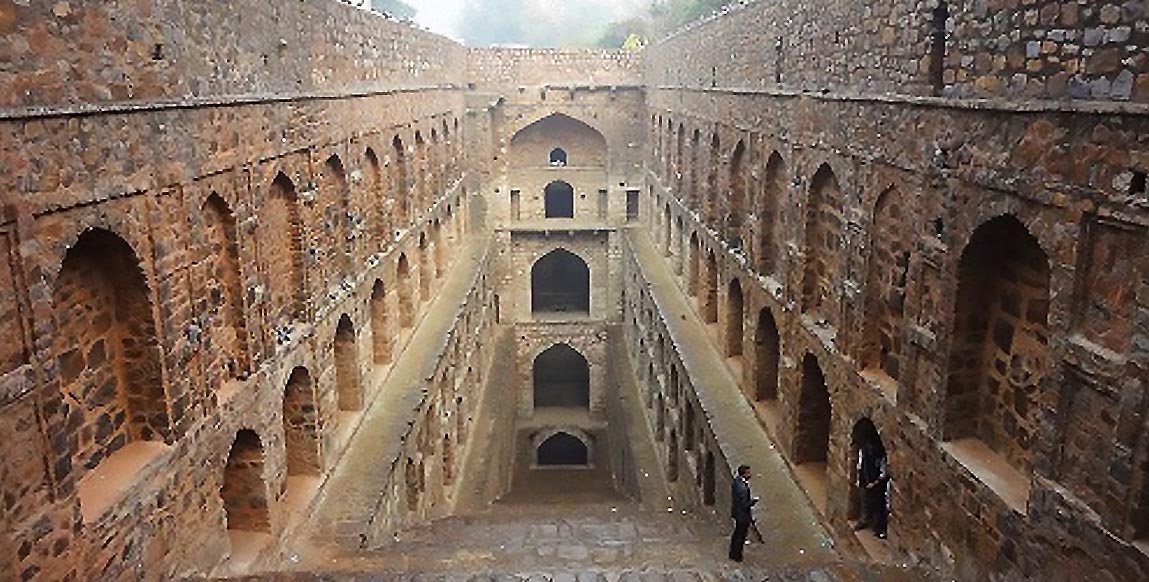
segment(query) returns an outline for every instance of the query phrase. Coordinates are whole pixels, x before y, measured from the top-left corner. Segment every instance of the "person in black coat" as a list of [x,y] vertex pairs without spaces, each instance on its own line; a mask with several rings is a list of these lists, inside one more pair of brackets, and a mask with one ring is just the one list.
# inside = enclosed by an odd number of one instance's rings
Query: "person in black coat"
[[737,474],[733,480],[731,492],[731,516],[734,522],[734,528],[730,543],[729,558],[737,562],[743,561],[743,550],[752,520],[752,508],[758,502],[758,498],[753,497],[749,485],[751,475],[750,466],[742,465],[737,468]]

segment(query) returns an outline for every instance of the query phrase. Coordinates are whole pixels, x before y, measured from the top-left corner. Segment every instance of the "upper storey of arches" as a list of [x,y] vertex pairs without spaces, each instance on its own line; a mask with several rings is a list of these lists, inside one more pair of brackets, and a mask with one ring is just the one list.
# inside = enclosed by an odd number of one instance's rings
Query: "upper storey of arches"
[[509,161],[514,167],[556,166],[561,164],[556,161],[555,151],[560,150],[565,160],[560,166],[583,167],[606,167],[608,152],[607,140],[602,133],[585,122],[562,113],[553,113],[517,131],[510,140]]

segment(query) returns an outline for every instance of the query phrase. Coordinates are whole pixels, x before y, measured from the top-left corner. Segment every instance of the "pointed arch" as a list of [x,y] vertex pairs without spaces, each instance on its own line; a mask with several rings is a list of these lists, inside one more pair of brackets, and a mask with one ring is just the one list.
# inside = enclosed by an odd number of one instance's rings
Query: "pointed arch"
[[396,220],[400,226],[405,227],[410,219],[411,209],[411,192],[407,153],[402,139],[399,135],[395,135],[392,141],[392,150],[393,164],[392,179],[393,185],[392,190],[397,198],[397,207],[398,213]]
[[706,263],[706,269],[705,286],[703,300],[703,318],[705,323],[718,323],[718,266],[715,254],[712,250],[708,252]]
[[744,331],[744,299],[742,287],[739,279],[735,278],[730,281],[728,287],[726,317],[726,356],[731,357],[741,357],[743,353]]
[[764,307],[758,313],[755,337],[755,401],[772,401],[777,400],[780,356],[781,355],[779,334],[772,314],[769,309]]
[[904,306],[910,265],[911,245],[909,223],[901,195],[897,189],[891,188],[882,193],[876,201],[871,227],[864,305],[865,315],[860,360],[864,369],[880,371],[895,381],[900,379],[902,368],[902,338]]
[[565,249],[560,248],[551,251],[536,261],[531,270],[531,303],[532,313],[590,313],[590,272],[585,260]]
[[57,329],[52,339],[52,350],[57,366],[63,401],[71,403],[67,434],[59,437],[71,442],[72,458],[67,470],[75,470],[81,478],[110,456],[132,443],[150,441],[169,442],[172,423],[162,373],[161,348],[157,338],[151,291],[136,251],[119,235],[104,229],[89,229],[81,234],[65,255],[52,291],[53,306]]
[[778,274],[781,243],[778,236],[780,215],[779,208],[785,197],[788,183],[786,162],[776,150],[770,156],[765,167],[758,212],[759,230],[758,271],[765,274]]
[[803,277],[802,312],[829,318],[836,300],[834,286],[834,278],[838,273],[839,249],[838,241],[841,229],[841,220],[838,208],[842,195],[837,179],[831,167],[824,162],[812,178],[806,208],[805,247],[806,257]]
[[237,432],[227,458],[220,495],[223,502],[228,532],[249,532],[270,533],[271,527],[267,488],[263,475],[265,460],[264,447],[258,434],[248,428]]
[[350,224],[351,210],[350,195],[346,171],[343,162],[336,153],[327,158],[323,165],[320,177],[320,196],[326,203],[323,207],[325,229],[328,236],[326,250],[331,262],[328,266],[337,279],[350,275],[352,260],[350,247],[351,243],[351,231]]
[[266,203],[262,210],[259,225],[261,246],[265,268],[269,278],[267,286],[270,294],[271,320],[278,326],[285,326],[303,314],[306,297],[306,290],[304,282],[303,241],[303,228],[299,213],[298,199],[295,184],[282,172],[275,177],[270,186]]
[[980,440],[1020,471],[1027,472],[1032,466],[1032,443],[1040,441],[1038,416],[1048,398],[1039,384],[1051,367],[1048,340],[1048,317],[1050,297],[1050,266],[1048,257],[1035,237],[1014,216],[1006,215],[988,221],[977,228],[962,253],[957,271],[958,284],[949,354],[943,433],[944,439],[974,438]]
[[285,384],[282,406],[282,419],[284,428],[287,470],[288,477],[305,476],[319,476],[321,469],[320,418],[315,391],[315,387],[309,371],[303,367],[297,367],[292,370]]
[[729,197],[728,210],[725,217],[726,231],[726,240],[736,248],[742,248],[742,227],[747,210],[746,199],[746,188],[745,159],[747,155],[747,149],[744,140],[740,139],[737,143],[731,155],[728,180],[729,188]]
[[410,277],[410,267],[409,262],[405,253],[400,253],[396,266],[396,278],[399,298],[398,305],[400,324],[403,328],[413,328],[415,315],[412,298],[412,291]]
[[545,407],[586,408],[590,406],[590,377],[589,364],[584,356],[568,344],[558,343],[537,355],[533,364],[534,405],[536,409]]
[[343,314],[339,319],[333,341],[333,347],[335,363],[337,397],[339,409],[343,411],[357,411],[363,408],[364,398],[359,365],[357,335],[354,325],[349,315]]
[[391,362],[392,354],[392,348],[390,322],[386,288],[382,280],[378,279],[374,283],[370,300],[370,311],[373,355],[374,363],[378,365]]
[[204,321],[217,363],[211,369],[226,370],[229,378],[245,377],[248,368],[247,353],[247,334],[243,292],[244,285],[240,267],[241,263],[239,255],[235,217],[226,201],[214,191],[204,202],[201,208],[203,223],[201,231],[203,244],[201,253],[203,280],[207,287],[201,297],[205,304],[205,314]]

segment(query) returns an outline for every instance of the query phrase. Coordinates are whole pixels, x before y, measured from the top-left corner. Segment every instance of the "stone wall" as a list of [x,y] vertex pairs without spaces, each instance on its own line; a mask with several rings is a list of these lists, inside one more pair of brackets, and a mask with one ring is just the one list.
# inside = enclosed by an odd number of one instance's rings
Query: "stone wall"
[[[762,70],[761,25],[786,3],[753,4],[648,49],[648,167],[653,186],[644,205],[650,235],[667,253],[683,291],[696,296],[703,321],[720,322],[719,347],[768,345],[733,372],[831,528],[846,540],[857,506],[850,501],[856,425],[865,418],[877,424],[894,468],[893,548],[959,579],[1087,578],[1103,571],[1112,579],[1139,579],[1147,570],[1144,517],[1149,437],[1144,421],[1147,315],[1144,310],[1148,265],[1131,245],[1144,243],[1149,219],[1143,211],[1149,151],[1141,137],[1148,130],[1137,105],[1022,103],[920,100],[929,84],[896,82],[903,67],[870,71],[872,86],[822,60],[828,53],[793,59],[792,66],[826,78],[796,82],[790,88],[833,90],[825,95],[752,90],[750,71]],[[701,49],[715,38],[730,39],[730,51]],[[712,83],[699,80],[713,66],[719,71]],[[846,97],[847,90],[892,95]],[[946,85],[946,94],[963,95],[958,85]],[[881,9],[865,6],[862,20]]]
[[473,89],[487,91],[495,89],[512,90],[550,86],[559,87],[642,86],[642,53],[618,50],[600,50],[526,49],[496,48],[492,49],[468,49],[467,54],[467,79]]
[[459,83],[466,63],[465,49],[448,39],[340,3],[244,0],[238,3],[200,2],[193,6],[174,0],[153,0],[129,5],[91,0],[72,0],[50,4],[9,0],[0,4],[0,51],[9,63],[0,77],[0,107],[91,109],[129,102],[161,102],[189,106],[201,101],[245,99],[282,101],[293,96],[378,91]]
[[[463,69],[464,50],[451,42],[334,2],[252,2],[240,9],[161,2],[127,6],[98,2],[20,3],[0,3],[3,43],[14,59],[1,77],[7,101],[0,129],[3,156],[0,285],[8,297],[1,314],[0,416],[6,441],[19,444],[0,466],[7,498],[0,569],[22,580],[168,579],[177,572],[206,571],[244,547],[269,557],[310,506],[309,492],[328,474],[378,389],[368,375],[388,365],[435,294],[463,232],[469,208],[461,186],[463,95],[448,86]],[[446,454],[438,436],[430,444],[426,469],[434,475]],[[421,519],[433,501],[419,501],[402,518]],[[468,317],[472,326],[483,325],[485,309]],[[467,327],[454,341],[481,336]],[[444,391],[458,377],[443,373]]]
[[1010,99],[1149,101],[1149,56],[1145,52],[1147,8],[1143,2],[1080,2],[1073,0],[1026,2],[931,0],[883,0],[860,6],[853,2],[785,0],[741,3],[723,10],[723,15],[693,24],[647,51],[647,86],[676,85],[698,88],[735,87],[742,89],[873,94],[888,93]]

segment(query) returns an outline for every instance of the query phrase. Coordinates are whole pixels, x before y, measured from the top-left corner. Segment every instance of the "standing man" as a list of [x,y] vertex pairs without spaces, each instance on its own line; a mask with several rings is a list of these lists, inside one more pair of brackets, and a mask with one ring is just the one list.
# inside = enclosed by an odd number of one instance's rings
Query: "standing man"
[[731,497],[731,516],[734,522],[734,528],[730,543],[729,558],[736,562],[743,562],[743,550],[752,520],[752,508],[760,499],[752,497],[749,483],[751,472],[749,465],[740,465],[732,484]]
[[888,501],[889,468],[886,452],[880,444],[868,440],[860,449],[857,469],[859,490],[861,495],[862,515],[861,519],[855,527],[855,531],[870,527],[876,537],[884,540],[887,536],[887,529],[889,508]]

